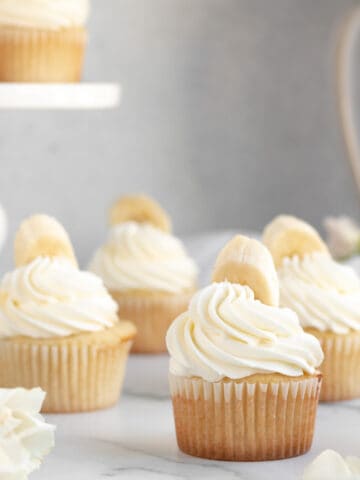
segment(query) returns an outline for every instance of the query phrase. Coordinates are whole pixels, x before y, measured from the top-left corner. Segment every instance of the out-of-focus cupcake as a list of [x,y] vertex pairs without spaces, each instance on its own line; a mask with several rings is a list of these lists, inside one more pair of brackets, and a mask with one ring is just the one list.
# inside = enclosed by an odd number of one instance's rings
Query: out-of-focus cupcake
[[85,26],[89,11],[89,0],[0,0],[0,81],[5,82],[78,82],[81,78],[87,34]]
[[279,290],[275,268],[270,254],[265,247],[255,240],[237,236],[227,244],[218,257],[213,274],[214,283],[195,294],[188,309],[173,322],[167,334],[167,344],[170,355],[170,383],[178,444],[181,450],[190,455],[213,459],[236,461],[257,461],[281,459],[303,454],[311,447],[322,375],[316,370],[324,358],[319,342],[315,337],[304,332],[295,312],[278,306]]
[[325,359],[321,367],[323,375],[323,383],[320,400],[325,401],[335,401],[360,397],[360,279],[352,268],[338,263],[332,258],[326,246],[314,228],[297,218],[283,215],[275,218],[265,229],[263,239],[272,254],[277,267],[280,284],[280,304],[296,311],[304,329],[318,338],[324,351]]
[[71,412],[91,410],[108,407],[116,403],[120,393],[127,357],[136,329],[130,322],[118,321],[117,306],[105,288],[101,279],[94,274],[79,270],[68,235],[63,228],[55,219],[42,215],[36,215],[22,222],[15,239],[15,270],[5,275],[0,284],[0,387],[12,388],[18,386],[27,388],[40,387],[47,392],[44,408],[46,412]]
[[110,212],[111,227],[106,244],[98,250],[90,264],[90,270],[100,276],[118,304],[121,316],[132,321],[137,326],[138,332],[132,351],[138,353],[160,353],[166,351],[165,336],[170,323],[183,311],[187,308],[190,299],[196,288],[197,280],[197,269],[193,261],[187,254],[181,242],[170,234],[171,226],[168,216],[154,200],[143,195],[124,197],[114,204]]

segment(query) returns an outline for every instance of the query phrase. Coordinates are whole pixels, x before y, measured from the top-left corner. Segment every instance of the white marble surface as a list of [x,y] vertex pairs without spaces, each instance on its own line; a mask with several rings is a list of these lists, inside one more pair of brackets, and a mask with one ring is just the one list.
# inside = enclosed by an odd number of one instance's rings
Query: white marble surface
[[[179,451],[177,447],[167,380],[168,355],[152,356],[132,355],[129,360],[123,395],[118,405],[109,410],[85,414],[48,416],[48,420],[57,425],[56,448],[46,460],[42,468],[32,476],[33,480],[62,480],[68,478],[72,480],[129,479],[203,479],[284,480],[301,480],[303,468],[325,449],[334,449],[345,455],[360,456],[360,401],[320,405],[313,447],[309,453],[301,457],[275,462],[251,463],[236,463],[211,461],[189,457]],[[206,234],[186,239],[187,246],[198,262],[202,272],[200,283],[205,284],[208,280],[213,262],[219,249],[235,232],[224,232],[215,234]],[[355,269],[360,267],[355,258],[354,263]]]
[[[66,415],[49,415],[48,420],[57,425],[56,448],[46,460],[41,470],[33,475],[33,480],[58,480],[66,478],[73,480],[97,480],[110,478],[119,479],[191,479],[196,478],[217,479],[270,480],[274,478],[287,480],[300,479],[305,465],[311,462],[323,449],[332,448],[343,454],[360,455],[360,401],[320,405],[314,442],[312,450],[304,456],[292,459],[274,462],[250,463],[239,463],[212,461],[193,458],[180,452],[177,447],[173,422],[170,399],[164,391],[145,394],[136,394],[124,393],[118,405],[109,410],[86,414]],[[167,357],[142,359],[131,356],[128,374],[138,379],[138,383],[143,383],[150,369],[155,366],[153,386],[165,385],[166,381],[162,374],[166,369]],[[134,385],[134,379],[127,378],[127,389]]]

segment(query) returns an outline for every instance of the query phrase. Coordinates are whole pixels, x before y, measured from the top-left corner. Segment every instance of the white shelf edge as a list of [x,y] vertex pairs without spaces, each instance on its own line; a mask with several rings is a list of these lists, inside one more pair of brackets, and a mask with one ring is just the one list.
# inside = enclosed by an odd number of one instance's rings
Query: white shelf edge
[[112,109],[120,105],[122,90],[120,84],[114,83],[65,83],[61,84],[49,83],[0,83],[0,109],[12,110],[17,109],[50,110],[48,109],[67,110],[89,110]]

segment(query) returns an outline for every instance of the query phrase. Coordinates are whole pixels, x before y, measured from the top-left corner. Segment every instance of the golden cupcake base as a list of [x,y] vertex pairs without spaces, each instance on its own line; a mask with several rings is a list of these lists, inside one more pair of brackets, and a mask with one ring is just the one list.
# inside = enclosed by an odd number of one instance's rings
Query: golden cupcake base
[[305,331],[317,337],[321,344],[324,354],[324,362],[319,368],[323,374],[323,383],[320,396],[320,401],[325,402],[330,402],[360,398],[360,332],[352,332],[342,335],[331,332],[322,332],[318,330],[306,327]]
[[64,28],[60,30],[50,30],[10,26],[0,28],[0,82],[78,82],[81,78],[82,73],[86,40],[86,30],[82,27]]
[[40,387],[47,393],[42,411],[52,413],[78,412],[94,410],[109,407],[116,403],[119,397],[123,381],[127,358],[136,329],[130,322],[122,322],[113,327],[99,332],[80,334],[62,338],[36,339],[21,337],[0,340],[0,387],[10,388],[21,387],[27,388]]
[[170,375],[170,385],[172,397],[177,439],[179,447],[186,454],[209,459],[233,461],[257,461],[274,460],[298,456],[308,451],[312,444],[316,414],[321,384],[321,374],[291,378],[275,374],[273,375],[255,375],[239,381],[226,380],[219,382],[211,383],[199,378],[188,378]]
[[165,340],[166,334],[170,325],[175,319],[179,315],[187,310],[191,298],[194,292],[190,292],[175,294],[171,294],[160,292],[132,291],[110,291],[110,293],[119,306],[119,312],[121,316],[133,322],[136,326],[138,332],[131,351],[133,353],[139,353],[154,354],[167,352]]

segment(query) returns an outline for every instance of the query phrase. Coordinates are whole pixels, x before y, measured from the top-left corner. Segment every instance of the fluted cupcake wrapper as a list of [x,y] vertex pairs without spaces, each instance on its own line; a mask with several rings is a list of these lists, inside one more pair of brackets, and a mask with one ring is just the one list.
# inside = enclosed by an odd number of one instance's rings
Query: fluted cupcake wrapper
[[136,325],[138,332],[132,348],[132,353],[149,353],[153,354],[167,352],[165,340],[167,331],[170,325],[179,315],[187,310],[192,293],[166,294],[155,292],[147,295],[146,293],[142,295],[138,293],[134,294],[130,292],[110,291],[111,295],[118,304],[119,308],[119,313],[121,317],[131,321]]
[[5,82],[77,82],[81,78],[86,40],[86,32],[84,28],[80,27],[65,28],[58,30],[50,30],[30,28],[1,27],[0,32],[0,81]]
[[260,382],[250,383],[246,381],[226,381],[211,383],[199,378],[186,378],[170,374],[170,386],[172,397],[177,439],[179,447],[184,453],[203,458],[234,461],[259,461],[280,459],[296,456],[304,453],[311,448],[322,376],[317,375],[288,380],[265,383]]
[[320,401],[326,402],[346,400],[356,398],[360,398],[360,332],[353,332],[342,335],[330,332],[322,332],[312,329],[305,330],[317,337],[321,344],[324,354],[324,361],[320,368],[323,375],[323,383],[320,396]]
[[42,411],[52,413],[89,411],[109,407],[117,402],[122,386],[128,353],[132,342],[129,338],[124,340],[105,338],[98,342],[93,342],[91,334],[75,336],[66,341],[48,340],[41,342],[34,342],[30,339],[13,339],[0,341],[0,387],[12,388],[21,386],[27,388],[40,387],[47,393]]

